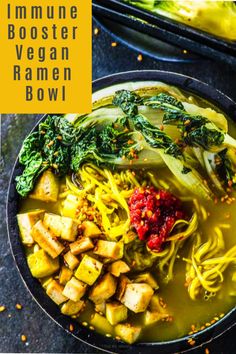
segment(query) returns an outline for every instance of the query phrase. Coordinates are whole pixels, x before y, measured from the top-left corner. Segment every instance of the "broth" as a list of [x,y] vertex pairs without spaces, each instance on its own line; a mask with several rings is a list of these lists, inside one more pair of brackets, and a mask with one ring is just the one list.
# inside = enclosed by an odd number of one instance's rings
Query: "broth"
[[[170,340],[184,336],[191,332],[191,326],[195,325],[196,329],[199,329],[207,323],[211,322],[214,318],[226,313],[235,306],[235,296],[229,295],[232,284],[230,277],[232,266],[226,271],[224,283],[220,292],[214,297],[207,300],[199,299],[195,301],[191,300],[185,286],[185,271],[186,264],[181,260],[177,260],[174,270],[174,279],[167,284],[162,281],[155,266],[151,268],[151,272],[155,277],[160,287],[158,293],[164,300],[167,305],[167,309],[173,317],[173,322],[159,322],[143,330],[139,341],[159,341]],[[227,250],[235,244],[234,230],[236,229],[236,218],[232,217],[236,214],[236,203],[229,205],[222,203],[215,204],[212,202],[204,205],[207,211],[210,215],[206,222],[201,224],[202,233],[206,236],[212,230],[216,223],[221,224],[230,223],[230,229],[224,229],[224,237]],[[20,211],[21,213],[40,208],[52,213],[59,214],[59,204],[50,204],[32,200],[33,199],[27,199],[22,201]],[[93,312],[91,303],[89,303],[78,319],[80,323],[86,322],[89,323],[91,315]],[[157,171],[151,170],[159,178],[164,180],[174,178],[167,168],[163,168]],[[143,326],[143,314],[136,315],[131,314],[131,323]],[[189,241],[188,239],[180,253],[186,257],[188,253]],[[178,196],[178,191],[172,186],[172,192]],[[99,333],[108,334],[99,329]],[[230,213],[230,219],[227,218]]]
[[[199,223],[196,229],[183,241],[179,238],[175,244],[176,248],[178,241],[177,256],[173,263],[173,279],[166,280],[166,274],[161,271],[157,261],[154,265],[144,269],[145,272],[150,272],[160,287],[156,292],[168,316],[154,324],[144,327],[144,310],[137,314],[129,310],[127,322],[143,329],[137,341],[153,342],[158,341],[173,340],[203,329],[216,322],[235,306],[236,284],[231,275],[236,274],[235,259],[231,260],[229,265],[224,272],[224,278],[220,290],[212,293],[206,291],[204,286],[198,295],[206,294],[195,299],[191,299],[186,277],[186,265],[191,263],[189,254],[194,248],[193,244],[200,237],[200,246],[206,243],[209,239],[216,227],[221,226],[225,247],[221,249],[224,254],[235,245],[236,211],[235,192],[232,193],[231,199],[232,203],[227,203],[227,200],[203,200],[183,187],[177,179],[167,167],[146,166],[130,169],[140,182],[139,187],[146,188],[153,184],[150,179],[144,186],[141,180],[147,181],[148,173],[151,173],[161,186],[173,195],[182,200],[183,208],[187,216],[188,224],[192,221],[191,216],[196,212],[198,216]],[[19,213],[25,213],[37,209],[42,209],[49,213],[66,216],[62,213],[62,203],[65,199],[66,195],[56,202],[52,203],[46,203],[39,200],[34,200],[28,197],[21,200]],[[107,187],[110,181],[108,176],[105,183],[101,177],[106,175],[104,170],[89,164],[90,171],[92,176],[94,171],[98,174],[97,182],[86,193],[89,203],[102,214],[96,203],[95,191],[99,189],[99,185],[104,183]],[[84,309],[76,318],[81,324],[91,327],[91,315],[95,313],[93,301],[88,300]],[[79,190],[71,175],[60,178],[60,195],[67,192],[73,194],[73,188]],[[122,190],[126,182],[122,181],[120,169],[107,169],[108,173],[111,173],[110,178],[117,173],[122,183],[117,182],[116,187],[127,193],[124,199],[128,200],[127,195],[137,187],[134,182],[129,188]],[[193,96],[187,98],[185,103],[194,104],[203,108],[209,107],[214,108],[204,100]],[[106,205],[108,212],[113,208],[115,191],[111,188],[107,194],[111,197]],[[114,326],[109,332],[100,327],[94,329],[105,335],[116,337]],[[228,120],[230,136],[236,137],[236,125]],[[143,272],[134,267],[126,275],[133,280],[137,274]],[[209,187],[213,188],[213,182],[209,182],[206,172],[197,162],[202,177],[208,180]],[[158,88],[152,87],[153,92],[148,95],[168,91],[166,87]],[[35,253],[34,246],[26,247],[26,256]],[[155,117],[155,110],[151,106],[150,111],[144,111],[149,116]],[[84,165],[76,172],[79,180],[83,169]],[[96,257],[92,250],[83,253]],[[107,107],[111,107],[111,99],[110,96],[107,100]],[[68,187],[68,177],[74,188]],[[108,235],[104,226],[101,234]],[[123,214],[117,211],[118,216],[123,215],[120,219],[124,218],[124,207]],[[124,174],[129,172],[128,168],[123,168]],[[81,211],[75,216],[78,220],[82,212]],[[174,93],[183,99],[180,92]],[[219,257],[218,253],[208,258]],[[95,249],[98,241],[95,236]],[[127,261],[126,257],[121,256],[122,260]],[[103,193],[105,189],[101,190],[97,193]],[[190,111],[189,115],[197,114]],[[168,129],[173,133],[173,127]],[[177,233],[185,231],[178,229]],[[69,249],[69,243],[64,245]],[[118,210],[123,203],[119,203]],[[59,257],[62,264],[63,257]],[[103,265],[107,265],[106,258]],[[184,175],[190,171],[182,172]],[[89,299],[86,294],[85,299]],[[120,232],[119,236],[124,235]],[[99,109],[99,100],[97,104]],[[97,259],[101,260],[98,255]],[[142,105],[142,113],[144,109]],[[198,266],[202,269],[202,265]]]

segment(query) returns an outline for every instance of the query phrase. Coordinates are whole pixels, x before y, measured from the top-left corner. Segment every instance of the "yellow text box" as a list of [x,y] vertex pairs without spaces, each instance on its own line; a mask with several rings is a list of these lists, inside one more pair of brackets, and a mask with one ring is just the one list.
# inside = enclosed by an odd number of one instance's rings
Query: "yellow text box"
[[0,78],[1,82],[0,89],[0,113],[10,113],[14,112],[21,113],[87,113],[91,111],[92,69],[91,29],[92,25],[91,0],[24,0],[0,0]]

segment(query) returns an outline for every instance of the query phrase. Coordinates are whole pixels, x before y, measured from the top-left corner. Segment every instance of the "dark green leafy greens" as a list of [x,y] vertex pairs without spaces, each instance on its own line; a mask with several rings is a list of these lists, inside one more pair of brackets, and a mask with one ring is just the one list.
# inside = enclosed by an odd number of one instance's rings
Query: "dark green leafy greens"
[[197,147],[201,147],[209,151],[217,149],[222,146],[223,143],[228,144],[233,144],[236,148],[236,141],[223,132],[213,123],[208,119],[202,116],[198,115],[192,115],[186,112],[182,103],[173,97],[169,95],[164,94],[160,94],[145,101],[144,104],[152,107],[153,108],[161,109],[165,112],[163,120],[164,124],[176,125],[181,132],[182,138],[186,145]]
[[144,115],[138,114],[137,115],[132,117],[132,121],[136,130],[140,131],[147,142],[150,146],[154,148],[163,149],[165,154],[168,154],[177,158],[182,156],[182,152],[179,146],[175,143],[173,141],[168,135],[158,128],[154,126],[146,119]]
[[216,155],[216,162],[215,160],[216,166],[216,171],[220,178],[225,183],[225,187],[236,187],[236,171],[227,153],[228,153],[228,149],[224,149]]
[[[90,162],[100,165],[119,166],[126,168],[131,162],[134,167],[146,164],[157,165],[166,164],[183,186],[207,199],[211,196],[211,191],[203,182],[202,178],[195,168],[197,161],[185,151],[184,146],[189,146],[209,154],[218,154],[221,164],[218,168],[220,172],[215,172],[228,184],[235,180],[235,174],[230,157],[222,152],[227,145],[235,147],[235,140],[221,130],[206,118],[199,115],[190,115],[185,109],[183,104],[174,97],[165,93],[161,93],[152,97],[141,97],[133,91],[121,90],[114,95],[113,104],[116,108],[96,110],[88,115],[71,117],[63,116],[48,116],[39,126],[38,131],[30,134],[23,144],[19,157],[20,163],[25,166],[22,175],[16,178],[18,193],[25,197],[32,190],[37,179],[43,171],[49,168],[59,176],[64,176],[70,172],[77,172],[81,165],[86,162]],[[164,112],[163,123],[170,125],[176,125],[181,133],[182,141],[177,143],[164,131],[146,117],[147,107]],[[212,173],[213,167],[208,163],[207,173]],[[207,154],[204,161],[208,161]]]
[[[138,103],[136,109],[134,106],[136,101],[141,103],[141,99],[137,99],[137,93],[134,98],[132,96],[133,92],[123,90],[116,92],[113,103],[122,109],[124,113],[129,112],[128,118],[129,118],[135,129],[141,133],[145,140],[151,147],[154,150],[159,154],[165,163],[182,185],[204,198],[209,199],[212,195],[212,194],[208,186],[204,184],[202,179],[198,172],[187,163],[189,156],[181,150],[179,146],[163,131],[157,127],[151,124],[149,120],[145,116],[138,113]],[[161,99],[157,102],[156,96],[153,102],[154,106],[158,105],[158,110],[162,105],[165,110],[173,112],[174,109],[179,109],[180,105],[177,101],[170,99],[167,95],[161,94]],[[145,104],[146,101],[150,102],[150,99],[147,100],[143,99],[141,104]],[[174,108],[170,108],[170,102],[175,104]],[[164,102],[168,97],[168,103]]]
[[24,170],[21,176],[17,176],[16,179],[17,184],[16,188],[19,194],[24,197],[32,190],[36,180],[43,171],[49,168],[51,168],[56,175],[63,176],[68,172],[68,161],[70,158],[70,146],[75,142],[76,136],[76,132],[71,123],[59,116],[48,116],[44,122],[40,123],[38,130],[28,136],[24,142],[19,155],[19,160],[21,164],[25,166]]
[[72,124],[62,116],[48,116],[45,121],[40,124],[38,131],[29,135],[24,142],[19,157],[20,163],[25,166],[24,170],[21,176],[16,177],[16,187],[19,194],[24,197],[33,189],[36,180],[43,171],[50,168],[59,176],[65,176],[70,170],[77,172],[82,163],[89,161],[98,164],[122,165],[124,157],[129,160],[133,159],[143,146],[141,144],[140,136],[129,131],[128,126],[128,121],[126,118],[118,119],[113,122],[106,118],[102,122],[83,117],[78,127]]
[[71,156],[71,169],[74,171],[78,171],[79,167],[86,161],[90,161],[96,164],[106,164],[117,165],[122,164],[122,158],[125,157],[131,160],[139,147],[137,143],[133,138],[134,137],[133,133],[128,130],[126,120],[118,120],[113,123],[108,124],[102,129],[97,130],[95,125],[88,130],[85,128],[83,134],[80,128],[80,137],[77,143],[73,145]]
[[[215,168],[216,172],[225,186],[227,186],[232,183],[230,182],[235,180],[235,173],[232,167],[232,163],[226,153],[228,147],[235,149],[236,147],[236,141],[232,137],[225,133],[207,118],[199,115],[192,115],[186,112],[182,103],[171,96],[164,94],[159,94],[158,96],[150,98],[143,103],[154,108],[164,110],[163,124],[177,125],[177,126],[181,133],[182,139],[187,146],[201,148],[202,150],[215,152],[220,162]],[[235,182],[231,185],[235,186]]]

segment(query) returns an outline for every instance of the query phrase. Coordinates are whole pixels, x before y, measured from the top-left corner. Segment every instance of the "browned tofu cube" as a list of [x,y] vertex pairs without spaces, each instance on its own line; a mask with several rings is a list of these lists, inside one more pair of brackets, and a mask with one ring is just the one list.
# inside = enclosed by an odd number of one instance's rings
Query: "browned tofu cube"
[[49,213],[45,213],[43,222],[44,224],[48,229],[54,233],[54,235],[60,237],[65,240],[71,242],[75,240],[78,232],[78,223],[71,218],[67,217],[62,217],[58,215]]
[[82,298],[85,293],[88,285],[79,280],[74,277],[72,277],[71,280],[70,280],[67,282],[63,291],[63,295],[73,301],[78,301]]
[[59,280],[60,284],[64,285],[72,278],[73,272],[72,270],[67,267],[63,265],[60,272],[59,276]]
[[95,314],[91,316],[90,324],[95,327],[95,328],[98,332],[107,333],[105,334],[110,334],[113,332],[113,328],[106,318],[103,316],[97,313],[95,313]]
[[85,237],[89,237],[92,238],[96,237],[102,233],[98,226],[95,223],[91,221],[84,221],[82,225],[83,230],[83,234]]
[[93,242],[92,242],[90,238],[86,237],[83,237],[77,241],[74,242],[70,244],[70,249],[72,254],[77,255],[81,253],[85,252],[94,248]]
[[61,235],[62,228],[61,221],[61,216],[59,215],[54,214],[50,213],[45,213],[43,220],[43,223],[55,236],[60,237]]
[[130,284],[127,284],[124,294],[121,301],[127,308],[136,313],[143,312],[146,310],[148,306],[152,296],[154,292],[150,285],[149,285],[145,283],[134,283]]
[[36,183],[36,185],[33,191],[29,196],[30,198],[43,201],[46,202],[56,202],[58,198],[59,188],[59,183],[58,179],[55,175],[51,170],[46,170],[38,179]]
[[124,246],[123,242],[118,242],[102,240],[98,240],[94,253],[102,257],[106,258],[110,258],[115,260],[123,257],[123,252]]
[[34,240],[31,235],[31,230],[35,223],[39,220],[43,218],[44,214],[44,210],[35,210],[30,212],[19,214],[17,215],[17,219],[20,232],[21,239],[23,244],[30,246],[34,243]]
[[122,260],[118,260],[118,261],[113,262],[109,267],[108,269],[111,274],[117,277],[119,277],[121,274],[126,273],[130,271],[130,267],[123,261]]
[[72,218],[66,217],[61,217],[62,230],[61,233],[61,238],[67,241],[73,242],[76,238],[78,233],[78,223],[74,220]]
[[71,270],[75,269],[79,264],[79,261],[77,257],[73,255],[69,250],[64,256],[64,259],[66,263]]
[[140,274],[136,277],[135,278],[134,282],[137,283],[146,283],[150,285],[154,290],[158,289],[159,287],[156,280],[154,278],[151,273],[147,272],[146,273],[142,273]]
[[34,277],[38,278],[42,278],[47,277],[59,270],[59,259],[57,258],[53,259],[42,249],[40,249],[40,250],[27,256],[27,262],[31,272]]
[[93,285],[101,273],[103,265],[103,264],[96,259],[86,254],[85,255],[79,265],[75,273],[76,278],[84,282],[89,285]]
[[146,326],[151,325],[158,322],[163,319],[169,317],[169,315],[167,314],[156,312],[152,312],[148,310],[147,310],[144,315],[144,323]]
[[123,323],[125,324],[120,324],[116,325],[115,330],[116,335],[120,337],[122,341],[129,343],[129,344],[133,344],[137,340],[141,333],[141,327],[132,326],[132,325],[128,323]]
[[31,231],[31,234],[35,242],[37,242],[41,248],[45,250],[52,258],[56,258],[64,249],[64,247],[48,229],[46,228],[41,220],[39,220],[33,227]]
[[106,273],[98,282],[98,283],[94,285],[90,293],[89,298],[92,301],[96,304],[105,301],[115,294],[117,282],[115,278],[109,273]]
[[85,303],[84,301],[80,300],[75,302],[71,300],[68,300],[67,302],[62,305],[61,309],[61,313],[62,313],[69,316],[73,316],[77,315],[83,310]]
[[62,215],[66,217],[75,218],[76,218],[78,212],[81,208],[83,206],[84,200],[83,198],[77,196],[72,194],[68,194],[63,204]]
[[128,311],[127,307],[122,304],[118,302],[111,302],[106,304],[106,317],[109,322],[111,325],[115,325],[126,320],[128,316]]
[[121,275],[119,279],[118,285],[117,288],[116,297],[120,302],[123,297],[127,284],[131,283],[130,279],[126,276],[125,275]]
[[64,289],[57,281],[53,280],[48,284],[46,292],[49,297],[58,305],[59,305],[68,300],[68,298],[67,297],[63,295],[63,289]]

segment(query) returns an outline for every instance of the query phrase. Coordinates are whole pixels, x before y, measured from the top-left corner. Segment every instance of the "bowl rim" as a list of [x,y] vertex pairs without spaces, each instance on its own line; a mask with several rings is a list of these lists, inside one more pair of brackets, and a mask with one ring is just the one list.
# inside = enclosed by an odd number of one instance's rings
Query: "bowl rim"
[[[172,340],[160,342],[146,342],[129,345],[111,338],[108,338],[83,326],[73,319],[60,313],[59,308],[47,295],[37,279],[33,278],[29,270],[24,252],[24,248],[20,240],[16,217],[19,198],[15,188],[15,178],[22,169],[19,163],[19,157],[18,155],[13,166],[7,194],[6,219],[8,236],[11,252],[13,256],[15,264],[25,286],[33,298],[44,312],[56,323],[66,331],[85,344],[108,353],[123,353],[124,351],[128,353],[156,353],[159,348],[164,353],[188,352],[219,337],[236,325],[236,308],[231,309],[226,315],[214,324],[197,333]],[[185,75],[168,71],[150,70],[142,70],[138,71],[130,71],[109,75],[93,81],[93,92],[95,92],[114,85],[127,82],[144,81],[160,81],[194,94],[214,104],[221,109],[232,119],[236,121],[236,105],[231,98],[216,89],[201,81]],[[188,341],[192,337],[196,342],[196,346],[190,348]],[[47,115],[47,113],[40,118],[31,131],[34,131],[38,125]],[[74,330],[70,331],[70,324],[73,324]]]

